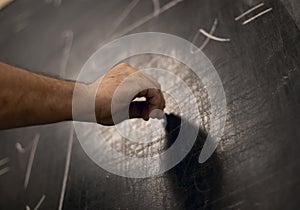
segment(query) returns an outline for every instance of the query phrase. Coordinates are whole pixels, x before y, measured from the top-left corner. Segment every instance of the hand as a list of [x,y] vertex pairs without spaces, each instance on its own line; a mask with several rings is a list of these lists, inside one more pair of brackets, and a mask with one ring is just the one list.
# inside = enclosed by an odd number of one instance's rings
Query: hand
[[[142,118],[147,121],[150,117],[161,118],[163,114],[163,110],[165,107],[165,101],[162,92],[161,92],[159,83],[149,76],[125,63],[123,63],[116,66],[95,82],[88,86],[91,90],[96,90],[95,109],[97,122],[104,125],[111,125],[116,124],[128,118]],[[146,101],[133,101],[134,98],[145,97]]]

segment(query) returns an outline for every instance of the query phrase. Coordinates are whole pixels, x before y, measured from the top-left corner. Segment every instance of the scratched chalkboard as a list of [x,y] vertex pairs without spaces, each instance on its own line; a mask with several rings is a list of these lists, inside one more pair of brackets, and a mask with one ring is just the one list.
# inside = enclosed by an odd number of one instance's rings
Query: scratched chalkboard
[[[205,87],[187,66],[173,59],[160,55],[148,54],[130,57],[125,61],[137,68],[159,68],[168,70],[184,80],[190,87],[198,102],[199,116],[195,116],[201,123],[196,142],[189,154],[177,165],[167,172],[158,176],[142,179],[128,178],[115,175],[106,171],[95,164],[84,151],[74,131],[72,122],[61,123],[0,131],[0,209],[59,209],[238,209],[300,209],[300,158],[299,154],[300,144],[300,31],[300,3],[296,0],[279,0],[269,1],[261,0],[116,0],[106,1],[88,0],[14,0],[0,10],[0,61],[33,71],[75,81],[83,65],[96,50],[116,38],[139,32],[160,32],[172,34],[190,41],[202,50],[211,61],[218,73],[224,86],[227,103],[227,119],[223,136],[213,156],[203,164],[199,164],[198,158],[210,126],[208,122],[210,103]],[[179,132],[178,125],[185,120],[180,118],[180,110],[172,98],[166,95],[168,117],[164,135],[159,137],[153,144],[140,145],[125,139],[112,146],[127,155],[140,156],[155,154],[172,144]],[[109,129],[104,127],[108,138],[114,138]],[[143,128],[136,120],[135,131]],[[185,101],[190,100],[187,94]]]

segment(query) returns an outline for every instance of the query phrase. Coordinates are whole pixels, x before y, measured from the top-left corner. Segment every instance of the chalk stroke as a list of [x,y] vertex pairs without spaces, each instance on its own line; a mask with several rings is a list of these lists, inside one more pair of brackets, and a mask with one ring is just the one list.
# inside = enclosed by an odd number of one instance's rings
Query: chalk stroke
[[69,58],[69,57],[73,43],[74,35],[73,31],[69,30],[67,30],[63,32],[64,42],[63,57],[61,63],[60,69],[61,73],[61,76],[65,77],[66,75],[66,69]]
[[[191,44],[190,52],[193,54],[198,52],[199,51],[204,49],[208,43],[210,39],[207,37],[201,46],[195,51],[192,50],[192,46]],[[213,34],[216,28],[218,23],[218,19],[216,18],[214,21],[209,33],[209,34]],[[200,32],[199,31],[198,29],[197,32],[193,38],[192,43],[195,44],[195,43],[198,38]]]
[[236,16],[235,21],[237,21],[241,19],[243,17],[255,10],[263,6],[264,4],[265,3],[261,3],[251,8],[243,13],[237,17]]
[[[212,35],[214,33],[218,23],[218,19],[216,18],[213,23],[213,24],[209,33],[210,34]],[[200,47],[200,50],[203,50],[208,43],[210,39],[210,38],[207,37],[206,39]]]
[[231,40],[228,38],[222,38],[214,36],[213,34],[215,31],[218,23],[218,19],[216,18],[214,21],[212,26],[208,34],[205,30],[200,28],[197,32],[193,38],[192,42],[194,45],[200,33],[207,37],[206,38],[205,40],[199,48],[195,51],[193,51],[192,46],[191,44],[190,52],[193,54],[198,52],[199,51],[204,49],[208,43],[210,39],[217,41],[223,42],[227,42]]
[[31,145],[27,146],[28,147],[24,147],[20,144],[22,143],[17,142],[15,145],[16,148],[19,153],[23,154],[27,152],[29,150],[30,150]]
[[10,169],[11,168],[7,167],[0,170],[0,176],[4,175],[5,174],[8,172],[9,172]]
[[159,15],[160,11],[160,0],[152,0],[153,4],[153,8],[154,12],[153,10],[153,16],[155,16],[155,17]]
[[[38,210],[42,204],[46,197],[47,196],[43,195],[33,210]],[[31,209],[27,204],[26,206],[26,210],[31,210]]]
[[2,166],[9,162],[9,158],[7,157],[0,160],[0,166]]
[[[145,16],[138,21],[130,25],[118,33],[117,33],[109,40],[115,39],[113,38],[121,37],[125,35],[131,31],[144,24],[149,21],[155,17],[157,17],[152,13],[150,14]],[[162,7],[160,9],[158,14],[155,15],[159,15],[170,9],[175,6],[179,3],[183,1],[184,0],[172,0],[172,1],[166,4]],[[99,46],[100,47],[104,45],[104,44],[108,42],[108,41],[103,42],[105,43],[100,43]]]
[[207,38],[217,41],[222,42],[228,42],[231,40],[228,38],[223,38],[217,37],[208,33],[204,30],[203,29],[199,29],[199,32],[206,36],[207,36]]
[[66,187],[68,176],[70,164],[71,155],[73,142],[73,137],[74,133],[73,128],[73,124],[69,125],[71,126],[69,135],[69,139],[68,143],[66,159],[65,166],[65,168],[63,180],[61,193],[60,197],[58,210],[62,210],[64,198]]
[[117,22],[113,27],[113,31],[115,31],[115,30],[125,19],[135,7],[140,1],[141,0],[133,0],[124,10],[122,14],[119,18]]
[[264,11],[259,13],[253,17],[243,22],[242,25],[245,25],[249,23],[259,17],[273,10],[271,9],[273,8],[270,8]]
[[[7,157],[0,160],[0,166],[3,166],[9,162],[11,160]],[[6,167],[0,170],[0,176],[4,175],[5,174],[10,171],[10,167]]]
[[[142,18],[138,21],[129,26],[117,34],[116,37],[119,37],[124,35],[135,29],[140,26],[149,21],[156,16],[152,15],[154,14],[149,14]],[[184,0],[173,0],[162,7],[157,15],[159,15],[175,6],[175,5]]]
[[36,151],[40,136],[39,134],[36,134],[33,140],[31,151],[27,167],[25,176],[24,185],[24,189],[26,190],[28,185],[29,179],[31,174],[32,166]]

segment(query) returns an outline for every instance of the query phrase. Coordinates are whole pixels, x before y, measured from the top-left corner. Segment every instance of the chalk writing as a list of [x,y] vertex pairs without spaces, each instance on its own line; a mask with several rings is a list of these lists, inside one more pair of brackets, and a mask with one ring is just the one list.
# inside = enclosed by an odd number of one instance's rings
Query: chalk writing
[[0,167],[4,166],[4,168],[0,169],[0,176],[1,176],[7,173],[8,171],[9,173],[10,168],[9,167],[5,167],[5,165],[9,162],[9,158],[7,157],[0,160]]

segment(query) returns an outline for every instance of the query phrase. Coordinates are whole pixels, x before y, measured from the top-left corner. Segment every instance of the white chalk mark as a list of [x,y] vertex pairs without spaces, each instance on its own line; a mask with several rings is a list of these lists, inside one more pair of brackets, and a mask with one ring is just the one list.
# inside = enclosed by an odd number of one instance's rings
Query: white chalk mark
[[63,180],[61,193],[60,197],[58,210],[62,210],[64,198],[66,187],[68,176],[70,164],[71,155],[73,142],[73,124],[71,124],[71,128],[70,129],[68,145],[67,150],[66,160],[65,164],[65,168]]
[[63,36],[65,41],[63,52],[63,57],[61,63],[60,69],[61,73],[61,76],[65,77],[66,75],[66,69],[69,58],[69,57],[73,43],[74,35],[73,31],[69,30],[67,30],[63,32]]
[[[199,51],[204,49],[208,43],[210,39],[207,36],[206,38],[202,45],[195,51],[192,50],[192,46],[191,44],[190,52],[193,54],[198,52]],[[215,31],[217,27],[218,23],[218,19],[216,18],[215,18],[214,22],[209,32],[211,34],[213,34]],[[195,44],[197,39],[198,39],[200,31],[199,33],[199,30],[197,30],[197,32],[193,38],[192,43]]]
[[259,8],[263,6],[264,4],[265,3],[261,3],[251,8],[243,13],[237,17],[236,16],[235,21],[238,21],[239,20],[246,15]]
[[34,209],[34,210],[38,210],[39,208],[42,204],[46,197],[47,196],[43,195],[38,203]]
[[210,39],[221,42],[228,42],[231,40],[228,38],[223,38],[217,37],[208,33],[204,30],[203,29],[199,29],[199,32],[206,36]]
[[[218,23],[218,19],[216,18],[213,23],[213,25],[209,33],[210,34],[212,35],[214,33]],[[210,39],[210,38],[207,37],[206,39],[200,47],[200,50],[203,50],[208,43]]]
[[[118,33],[116,35],[112,38],[124,36],[126,34],[140,26],[149,21],[156,16],[152,15],[154,14],[152,13],[148,15],[147,15],[139,20]],[[162,7],[161,8],[158,15],[159,15],[175,6],[175,5],[184,0],[172,0],[172,1],[166,4]]]
[[23,154],[27,152],[30,148],[32,146],[23,147],[18,141],[15,145],[16,148],[19,153]]
[[[0,162],[0,166],[2,166],[8,163],[10,160],[7,156],[6,158],[1,159]],[[0,176],[1,176],[7,173],[10,169],[9,167],[6,167],[0,170]]]
[[273,10],[271,9],[273,8],[270,8],[264,11],[259,13],[253,17],[243,22],[242,25],[245,25],[249,23],[255,19]]
[[10,169],[11,168],[7,167],[0,170],[0,176],[4,175],[5,174],[8,172],[9,172]]
[[130,13],[139,2],[141,0],[133,0],[124,10],[122,14],[119,18],[117,22],[113,27],[113,31],[121,24]]
[[159,15],[160,11],[160,0],[152,0],[153,4],[153,16],[155,16],[155,17]]
[[[42,204],[46,197],[47,196],[43,195],[33,210],[38,210],[39,208]],[[26,206],[26,210],[31,210],[31,209],[27,204]]]
[[9,158],[7,157],[0,160],[0,166],[1,166],[9,162]]
[[25,176],[24,185],[24,189],[26,190],[27,188],[30,176],[33,162],[35,155],[36,151],[40,136],[39,134],[36,134],[33,140],[31,151],[27,167]]

